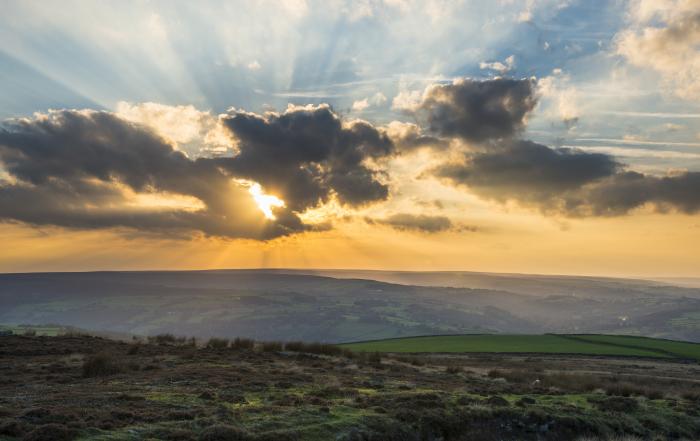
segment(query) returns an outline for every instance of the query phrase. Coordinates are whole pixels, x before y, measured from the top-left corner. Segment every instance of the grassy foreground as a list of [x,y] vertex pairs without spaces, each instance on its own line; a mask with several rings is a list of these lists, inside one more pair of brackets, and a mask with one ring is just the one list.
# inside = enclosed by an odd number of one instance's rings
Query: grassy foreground
[[672,358],[700,360],[700,344],[685,342],[628,336],[596,335],[581,334],[577,335],[495,335],[482,334],[474,335],[430,336],[402,338],[350,343],[341,346],[356,351],[366,351],[408,353],[426,353],[430,352],[441,353],[521,353],[570,354]]
[[192,339],[163,336],[128,342],[79,335],[47,336],[13,335],[0,338],[0,441],[127,441],[150,440],[179,441],[521,441],[700,440],[700,365],[668,359],[639,358],[634,360],[611,357],[505,354],[473,354],[468,357],[369,353],[360,354],[327,345],[308,343],[255,342],[244,339],[212,339],[202,345]]

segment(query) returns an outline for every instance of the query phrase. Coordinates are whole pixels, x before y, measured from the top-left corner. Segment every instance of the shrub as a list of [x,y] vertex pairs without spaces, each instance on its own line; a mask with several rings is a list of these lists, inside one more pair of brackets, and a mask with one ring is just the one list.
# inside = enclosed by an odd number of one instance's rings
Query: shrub
[[446,373],[451,374],[457,374],[462,372],[462,368],[458,366],[448,366],[446,369]]
[[82,375],[87,378],[113,375],[122,371],[121,367],[111,355],[106,353],[99,353],[86,358],[82,367]]
[[11,437],[18,437],[22,435],[25,431],[25,425],[21,422],[13,420],[7,420],[0,423],[0,435],[3,435]]
[[255,345],[255,340],[247,338],[244,338],[236,337],[231,344],[231,348],[236,350],[249,349],[253,349]]
[[637,388],[632,385],[628,383],[620,383],[611,385],[605,387],[606,395],[616,396],[629,397],[637,392]]
[[307,343],[299,341],[285,342],[285,350],[297,352],[318,354],[336,356],[345,355],[352,352],[346,349],[344,349],[336,345],[317,342]]
[[134,355],[138,353],[141,345],[139,343],[135,343],[130,345],[129,344],[129,348],[127,351],[127,355]]
[[69,441],[74,439],[77,435],[76,431],[59,424],[46,424],[35,429],[23,438],[24,441]]
[[367,359],[368,362],[374,364],[380,364],[382,360],[381,354],[377,352],[373,352],[368,354]]
[[598,409],[602,411],[613,412],[622,412],[627,413],[635,410],[640,406],[636,399],[632,398],[623,397],[617,396],[613,396],[599,401],[595,401],[594,404]]
[[172,334],[168,333],[162,333],[164,334],[159,334],[155,336],[148,336],[149,343],[153,343],[161,345],[174,344],[179,340]]
[[268,341],[262,343],[262,350],[265,352],[275,352],[282,351],[283,349],[283,345],[281,342],[275,341]]
[[298,352],[302,352],[302,348],[304,345],[304,343],[300,341],[289,341],[291,342],[286,342],[284,346],[285,350],[289,351]]
[[199,441],[245,441],[251,438],[245,432],[233,426],[220,424],[208,427],[202,431],[199,437]]
[[206,347],[212,349],[224,349],[228,347],[229,345],[229,341],[228,339],[218,338],[210,338],[208,342],[207,343]]

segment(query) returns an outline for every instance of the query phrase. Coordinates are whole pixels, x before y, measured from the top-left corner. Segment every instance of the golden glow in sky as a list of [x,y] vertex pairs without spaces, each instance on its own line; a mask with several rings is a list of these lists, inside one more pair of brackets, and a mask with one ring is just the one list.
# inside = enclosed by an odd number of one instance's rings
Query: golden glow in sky
[[686,0],[597,2],[553,0],[483,2],[478,0],[433,3],[420,1],[300,2],[232,2],[227,8],[205,2],[191,8],[175,8],[168,2],[88,2],[66,14],[62,3],[9,1],[0,17],[0,77],[7,86],[0,94],[0,271],[270,267],[480,271],[643,276],[700,276],[700,38],[688,17],[700,17],[700,2]]

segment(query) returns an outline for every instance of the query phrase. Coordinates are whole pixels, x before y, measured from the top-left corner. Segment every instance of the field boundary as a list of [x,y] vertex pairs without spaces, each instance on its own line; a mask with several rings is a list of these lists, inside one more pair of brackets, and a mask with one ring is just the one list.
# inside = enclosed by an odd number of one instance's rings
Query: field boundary
[[[514,334],[492,333],[463,333],[461,334],[429,334],[413,336],[396,337],[373,339],[352,341],[337,343],[338,346],[385,341],[411,339],[433,337],[448,337],[471,336],[544,336],[548,335],[560,337],[581,337],[592,336],[615,337],[619,337],[643,339],[649,339],[663,341],[696,345],[700,346],[700,343],[691,341],[641,336],[620,334],[603,334],[599,333],[589,334],[565,334],[553,333],[531,334]],[[587,340],[586,343],[598,343],[600,342]],[[642,347],[633,347],[636,349],[650,349]]]
[[[567,339],[584,342],[608,346],[632,349],[643,350],[669,356],[676,359],[685,360],[700,361],[694,358],[685,356],[676,352],[671,351],[658,348],[654,348],[646,346],[636,345],[630,345],[584,338],[587,335],[595,336],[626,337],[626,338],[635,337],[642,339],[652,339],[648,337],[618,335],[596,334],[554,334]],[[671,342],[697,345],[699,343],[665,339],[653,339]]]

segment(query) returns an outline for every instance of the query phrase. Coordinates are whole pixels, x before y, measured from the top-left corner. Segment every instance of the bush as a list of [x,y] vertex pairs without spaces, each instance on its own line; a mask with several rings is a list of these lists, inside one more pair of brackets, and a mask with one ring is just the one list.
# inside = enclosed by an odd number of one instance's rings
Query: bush
[[134,355],[138,353],[141,345],[138,343],[132,343],[134,344],[129,345],[129,349],[127,351],[127,355]]
[[278,352],[283,350],[283,345],[281,342],[275,341],[268,341],[262,343],[262,348],[263,352]]
[[317,342],[307,343],[299,341],[293,341],[291,342],[287,342],[284,346],[285,350],[296,352],[309,353],[336,356],[351,354],[352,352],[336,345]]
[[448,366],[446,369],[446,373],[451,374],[457,374],[462,372],[463,371],[461,367],[457,366]]
[[210,338],[208,342],[207,343],[206,347],[212,349],[224,349],[228,347],[229,345],[229,341],[228,339],[218,338]]
[[159,334],[155,336],[148,336],[149,343],[153,343],[161,345],[174,344],[179,340],[172,334],[168,333],[162,333],[164,334]]
[[77,435],[76,431],[59,424],[47,424],[37,428],[28,434],[22,439],[25,441],[69,441],[75,439]]
[[255,344],[255,340],[252,339],[236,337],[231,344],[231,348],[237,350],[249,349],[249,350],[254,348]]
[[373,352],[368,354],[367,359],[368,362],[374,364],[380,364],[382,360],[381,354],[377,352]]
[[86,358],[82,367],[82,374],[85,378],[107,376],[117,374],[123,370],[115,359],[110,354],[104,353],[99,353]]
[[245,441],[251,438],[245,432],[235,427],[229,425],[225,425],[215,425],[207,428],[202,431],[199,437],[199,441]]
[[602,400],[596,401],[593,403],[599,410],[609,412],[620,412],[627,413],[638,409],[639,405],[636,399],[632,398],[622,397],[618,396],[614,396]]

